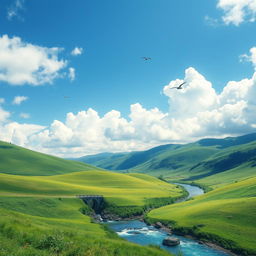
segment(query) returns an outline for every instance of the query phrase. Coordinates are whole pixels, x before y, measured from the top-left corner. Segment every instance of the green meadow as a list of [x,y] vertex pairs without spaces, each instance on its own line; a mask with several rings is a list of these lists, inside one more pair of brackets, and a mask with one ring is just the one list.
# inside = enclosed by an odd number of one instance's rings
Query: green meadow
[[81,200],[69,198],[22,197],[0,197],[0,242],[1,246],[0,251],[0,256],[51,256],[55,255],[76,256],[90,256],[99,255],[106,256],[119,255],[123,256],[130,255],[140,256],[141,255],[164,256],[169,254],[157,248],[148,246],[144,247],[130,243],[120,238],[114,233],[110,231],[102,225],[92,223],[90,217],[83,215],[80,210],[87,207]]
[[[0,142],[0,256],[7,256],[61,255],[66,256],[109,255],[169,255],[153,246],[144,247],[132,244],[122,239],[102,225],[94,223],[89,216],[93,211],[75,196],[80,195],[100,195],[104,196],[107,211],[124,217],[128,217],[139,214],[154,207],[160,207],[147,213],[146,219],[151,222],[160,221],[167,223],[177,232],[183,234],[191,234],[202,240],[211,241],[235,252],[239,255],[256,255],[256,248],[254,240],[256,236],[256,209],[255,144],[249,136],[236,139],[204,140],[183,146],[171,145],[163,146],[147,151],[119,155],[123,166],[137,164],[136,170],[140,173],[129,173],[132,169],[121,173],[108,171],[83,163],[54,157],[29,150],[4,142]],[[182,203],[163,206],[172,202],[176,198],[184,195],[184,191],[177,186],[164,182],[162,178],[187,182],[193,182],[211,188],[212,191]],[[161,179],[154,177],[161,174]]]
[[87,164],[75,161],[65,160],[64,159],[40,153],[30,150],[8,143],[0,141],[0,173],[23,175],[38,176],[52,175],[61,174],[80,171],[100,169]]
[[240,254],[247,255],[254,255],[256,251],[255,239],[256,235],[256,177],[254,177],[217,188],[212,191],[188,201],[178,204],[166,206],[152,210],[148,215],[149,218],[155,220],[162,220],[171,223],[174,229],[183,233],[193,234],[200,238],[205,238],[209,240],[214,241],[219,244]]
[[103,225],[93,223],[92,218],[84,214],[90,215],[92,211],[82,200],[75,197],[80,194],[93,195],[103,195],[108,205],[121,213],[129,208],[132,214],[139,210],[143,212],[144,207],[158,198],[160,200],[180,197],[184,193],[180,188],[144,174],[120,174],[107,171],[82,163],[49,156],[2,142],[0,148],[1,157],[0,168],[0,246],[0,256],[39,256],[43,255],[88,256],[93,255],[107,256],[118,255],[122,256],[131,255],[148,255],[157,256],[170,254],[153,246],[144,247],[130,243],[122,239]]
[[0,174],[0,195],[11,196],[34,196],[69,197],[74,197],[79,194],[94,195],[102,195],[109,201],[119,205],[144,205],[146,200],[152,198],[177,197],[181,195],[181,190],[174,185],[169,184],[153,177],[147,177],[147,175],[129,175],[96,170],[94,171],[89,171],[79,172],[61,175],[47,176],[25,176],[4,174]]

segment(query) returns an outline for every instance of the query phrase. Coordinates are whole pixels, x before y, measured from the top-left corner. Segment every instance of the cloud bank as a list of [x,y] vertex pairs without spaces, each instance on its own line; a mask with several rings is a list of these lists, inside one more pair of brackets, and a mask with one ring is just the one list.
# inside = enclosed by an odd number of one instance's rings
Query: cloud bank
[[[0,107],[0,139],[8,141],[43,152],[66,157],[72,157],[108,151],[113,152],[141,150],[162,144],[190,142],[205,137],[214,137],[235,136],[247,133],[256,132],[256,71],[251,78],[246,78],[240,81],[229,81],[220,93],[216,92],[211,83],[192,66],[185,70],[184,78],[171,81],[168,85],[163,87],[163,93],[169,102],[169,110],[165,113],[157,108],[147,109],[138,103],[131,104],[129,118],[124,118],[119,111],[113,110],[101,116],[94,110],[90,108],[76,113],[67,113],[65,121],[55,120],[47,127],[31,124],[20,124],[10,120],[10,113]],[[171,89],[184,81],[186,82],[182,90]]]

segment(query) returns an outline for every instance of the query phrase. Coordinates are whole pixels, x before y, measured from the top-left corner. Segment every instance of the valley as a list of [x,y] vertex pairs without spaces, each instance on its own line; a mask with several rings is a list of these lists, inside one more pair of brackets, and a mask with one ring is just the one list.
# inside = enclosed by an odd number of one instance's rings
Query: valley
[[[256,147],[255,134],[240,137],[214,140],[204,140],[186,145],[170,145],[157,147],[148,151],[120,154],[116,158],[124,166],[130,166],[124,170],[106,170],[102,168],[111,162],[116,164],[111,153],[99,160],[105,164],[95,167],[89,164],[72,160],[67,160],[43,154],[2,142],[0,149],[2,161],[0,165],[0,241],[3,246],[0,252],[0,256],[13,255],[97,255],[106,253],[102,255],[169,255],[156,246],[143,247],[123,240],[103,225],[93,222],[94,211],[82,201],[76,195],[101,195],[104,199],[104,210],[106,215],[115,218],[128,218],[132,219],[137,216],[143,216],[148,223],[162,222],[176,234],[189,235],[202,241],[214,243],[233,252],[238,255],[256,255],[256,250],[254,240],[256,233],[256,188],[255,165],[256,159],[254,153]],[[209,192],[183,202],[172,204],[176,200],[187,195],[183,189],[171,182],[199,184]],[[82,241],[86,236],[86,242]]]

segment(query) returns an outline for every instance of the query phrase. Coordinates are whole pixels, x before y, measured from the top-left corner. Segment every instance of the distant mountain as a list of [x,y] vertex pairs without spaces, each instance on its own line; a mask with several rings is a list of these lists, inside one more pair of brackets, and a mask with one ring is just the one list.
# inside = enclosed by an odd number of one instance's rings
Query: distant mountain
[[173,179],[198,179],[239,167],[240,166],[251,168],[256,167],[256,133],[235,137],[229,137],[222,139],[203,139],[196,142],[182,145],[178,144],[171,144],[160,146],[145,151],[126,153],[106,153],[90,156],[83,157],[77,160],[91,164],[102,168],[124,172],[141,172],[156,176],[162,175],[166,177],[170,176]]

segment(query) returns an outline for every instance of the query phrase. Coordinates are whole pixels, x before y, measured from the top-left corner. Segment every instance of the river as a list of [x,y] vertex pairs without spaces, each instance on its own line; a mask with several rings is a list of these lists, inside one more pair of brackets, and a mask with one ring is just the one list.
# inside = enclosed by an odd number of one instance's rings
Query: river
[[[152,244],[157,245],[166,250],[174,254],[181,252],[183,256],[227,256],[231,254],[215,249],[199,243],[195,240],[183,237],[184,236],[171,235],[174,237],[179,238],[181,242],[180,245],[173,247],[169,247],[162,245],[163,239],[167,236],[167,232],[154,228],[156,227],[146,225],[145,223],[137,220],[133,220],[129,221],[118,221],[108,222],[108,226],[113,230],[120,236],[132,242],[143,245],[147,245]],[[187,198],[175,202],[178,203],[192,197],[203,194],[204,192],[200,187],[184,184],[178,184],[183,186],[187,190],[189,194]]]

